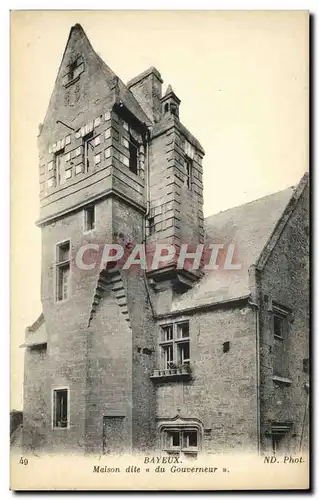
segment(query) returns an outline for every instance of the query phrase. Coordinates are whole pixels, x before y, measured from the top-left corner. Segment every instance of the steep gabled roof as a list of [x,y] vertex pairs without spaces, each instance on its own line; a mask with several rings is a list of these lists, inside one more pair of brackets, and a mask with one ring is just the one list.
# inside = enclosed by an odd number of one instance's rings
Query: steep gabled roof
[[[94,68],[94,78],[91,78],[91,86],[90,93],[85,97],[86,101],[91,99],[90,105],[100,110],[103,105],[104,101],[110,102],[110,96],[113,95],[114,99],[118,98],[129,111],[141,122],[149,126],[151,122],[131,92],[95,51],[81,25],[77,24],[71,28],[59,68],[47,111],[45,117],[43,126],[45,126],[48,118],[55,112],[57,108],[61,109],[61,100],[58,96],[61,92],[63,78],[68,61],[69,54],[74,51],[83,56],[87,71],[89,64]],[[106,79],[104,85],[102,80],[98,86],[96,77],[98,70],[101,75],[100,80]],[[99,95],[100,100],[97,106],[94,102],[97,90]]]
[[206,239],[206,244],[214,243],[222,243],[226,246],[231,243],[235,245],[237,255],[236,260],[242,266],[240,270],[227,270],[223,269],[207,271],[202,279],[191,290],[173,300],[172,311],[182,310],[209,304],[229,301],[250,295],[249,278],[248,271],[251,265],[256,264],[258,259],[281,218],[294,192],[294,188],[290,187],[284,190],[236,207],[220,212],[205,219]]

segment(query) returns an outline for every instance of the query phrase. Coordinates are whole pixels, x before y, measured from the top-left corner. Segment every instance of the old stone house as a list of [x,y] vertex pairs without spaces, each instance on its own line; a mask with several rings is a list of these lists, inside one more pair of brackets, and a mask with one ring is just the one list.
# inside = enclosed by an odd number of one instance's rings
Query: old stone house
[[[193,457],[201,453],[226,453],[233,450],[271,452],[281,449],[295,451],[307,447],[308,433],[308,176],[303,176],[299,185],[204,219],[202,173],[203,147],[179,120],[180,100],[169,85],[163,96],[161,75],[153,66],[124,85],[94,51],[81,26],[75,25],[71,30],[45,118],[39,134],[40,217],[37,223],[42,233],[42,273],[41,294],[43,312],[34,324],[26,330],[23,433],[23,446],[58,452],[76,450],[91,453],[130,451],[156,451]],[[77,252],[88,242],[120,243],[126,247],[137,243],[151,249],[155,242],[168,243],[178,248],[185,242],[194,245],[215,242],[235,245],[240,269],[193,270],[178,267],[175,262],[156,269],[81,269],[74,263]]]

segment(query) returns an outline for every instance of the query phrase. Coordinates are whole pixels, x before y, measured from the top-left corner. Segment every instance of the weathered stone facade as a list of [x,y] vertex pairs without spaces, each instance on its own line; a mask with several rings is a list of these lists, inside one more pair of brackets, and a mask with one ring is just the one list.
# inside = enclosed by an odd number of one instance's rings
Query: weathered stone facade
[[[296,190],[286,191],[209,218],[204,231],[202,171],[203,147],[179,120],[180,101],[170,86],[162,97],[162,77],[153,67],[124,85],[95,53],[81,27],[77,25],[72,28],[39,138],[40,176],[40,217],[38,223],[42,232],[42,273],[41,296],[44,314],[26,331],[23,437],[24,446],[58,452],[74,450],[94,453],[128,451],[156,451],[194,455],[200,452],[217,453],[238,450],[253,451],[270,450],[273,436],[282,433],[291,450],[307,443],[307,380],[302,359],[308,358],[307,205],[305,176]],[[239,272],[194,272],[171,265],[150,272],[142,269],[84,270],[76,266],[76,256],[83,245],[119,243],[126,248],[139,243],[151,254],[155,242],[173,244],[178,250],[183,243],[195,245],[214,240],[215,236],[226,243],[237,243],[243,266]],[[290,324],[283,355],[289,359],[289,374],[273,378],[273,303],[285,309]],[[87,209],[94,210],[94,223],[86,227]],[[231,219],[235,213],[241,219],[242,231]]]

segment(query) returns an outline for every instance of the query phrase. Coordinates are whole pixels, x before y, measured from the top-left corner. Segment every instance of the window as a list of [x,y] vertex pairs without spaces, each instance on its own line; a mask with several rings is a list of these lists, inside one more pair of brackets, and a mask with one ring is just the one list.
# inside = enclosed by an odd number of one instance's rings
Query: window
[[289,378],[289,371],[288,366],[289,362],[288,349],[288,313],[281,309],[274,308],[272,316],[273,342],[273,375],[284,378]]
[[69,68],[68,77],[68,81],[72,81],[75,77],[75,73],[78,65],[76,60],[75,62],[70,63]]
[[190,345],[189,322],[182,322],[180,323],[170,324],[161,326],[160,351],[160,364],[162,369],[168,369],[188,365],[190,364]]
[[198,454],[199,448],[199,433],[197,428],[188,427],[173,427],[162,430],[162,448],[167,454],[177,456],[184,456],[188,458],[196,458]]
[[185,170],[185,183],[188,189],[191,190],[192,188],[192,163],[190,159],[188,158],[186,158],[184,162]]
[[283,434],[273,433],[272,436],[272,449],[274,455],[280,451],[280,447],[283,436]]
[[85,171],[88,172],[95,164],[95,139],[93,136],[93,132],[90,132],[92,133],[86,135],[83,139],[84,153],[84,163]]
[[137,175],[138,173],[138,145],[131,135],[130,134],[129,149],[129,167],[130,171]]
[[305,358],[304,360],[303,358],[303,372],[308,374],[309,372],[309,358]]
[[149,235],[151,235],[155,233],[155,222],[154,217],[150,217],[149,220]]
[[67,300],[69,295],[69,286],[70,264],[70,241],[59,244],[57,248],[56,277],[56,300],[58,301]]
[[84,231],[86,232],[94,230],[95,226],[95,206],[91,206],[84,210]]
[[230,348],[230,343],[231,342],[227,341],[223,343],[223,353],[225,353],[229,352]]
[[273,324],[274,336],[281,338],[285,337],[284,336],[284,317],[280,315],[276,314],[274,314],[273,317]]
[[53,428],[64,428],[68,427],[68,389],[55,389],[53,392]]

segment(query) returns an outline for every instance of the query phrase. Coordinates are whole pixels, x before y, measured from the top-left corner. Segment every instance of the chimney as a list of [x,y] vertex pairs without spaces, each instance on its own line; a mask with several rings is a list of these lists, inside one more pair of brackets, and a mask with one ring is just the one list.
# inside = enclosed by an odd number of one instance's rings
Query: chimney
[[152,67],[130,80],[127,84],[127,86],[130,90],[146,114],[152,122],[158,122],[161,118],[161,111],[162,85],[163,81],[159,72],[156,68]]

